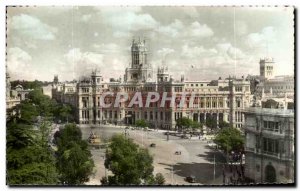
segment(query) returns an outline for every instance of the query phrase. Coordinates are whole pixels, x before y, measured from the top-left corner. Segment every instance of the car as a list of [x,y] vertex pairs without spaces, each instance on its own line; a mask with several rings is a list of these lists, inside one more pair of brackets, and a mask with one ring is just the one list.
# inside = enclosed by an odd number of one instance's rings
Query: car
[[216,143],[215,143],[212,141],[208,141],[208,146],[211,147],[215,148],[217,146]]
[[193,175],[186,177],[185,180],[190,183],[195,183],[196,181],[196,180],[195,176],[191,176]]
[[175,155],[181,155],[181,151],[177,151],[176,150]]
[[182,135],[181,138],[184,139],[188,139],[188,136],[184,135]]
[[168,135],[169,133],[170,132],[165,132],[164,135]]
[[155,143],[151,143],[150,146],[151,147],[156,147],[156,144]]

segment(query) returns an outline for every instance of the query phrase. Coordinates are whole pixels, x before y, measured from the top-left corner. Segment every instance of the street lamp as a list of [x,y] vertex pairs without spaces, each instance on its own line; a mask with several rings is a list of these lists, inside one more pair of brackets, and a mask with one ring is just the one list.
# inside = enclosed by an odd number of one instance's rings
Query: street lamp
[[214,155],[214,175],[213,173],[214,177],[213,175],[214,179],[214,183],[215,182],[216,168],[215,156],[215,152]]
[[168,126],[167,137],[167,141],[169,141],[169,128]]

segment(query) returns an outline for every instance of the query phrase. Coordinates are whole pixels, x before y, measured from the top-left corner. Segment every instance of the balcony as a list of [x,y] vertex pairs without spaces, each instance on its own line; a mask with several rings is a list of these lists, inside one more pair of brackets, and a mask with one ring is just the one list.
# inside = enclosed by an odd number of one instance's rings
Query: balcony
[[267,129],[263,129],[262,132],[263,135],[270,136],[277,136],[278,138],[278,136],[282,137],[285,136],[285,133],[280,133],[279,129],[278,131],[275,131]]

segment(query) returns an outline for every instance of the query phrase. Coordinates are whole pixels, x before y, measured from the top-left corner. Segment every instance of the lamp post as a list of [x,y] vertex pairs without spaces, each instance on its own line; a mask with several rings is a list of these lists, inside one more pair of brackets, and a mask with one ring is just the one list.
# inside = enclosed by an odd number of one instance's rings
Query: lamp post
[[215,156],[215,152],[214,154],[214,174],[213,172],[214,182],[215,182],[216,168]]
[[167,141],[169,141],[169,128],[168,126],[167,137]]

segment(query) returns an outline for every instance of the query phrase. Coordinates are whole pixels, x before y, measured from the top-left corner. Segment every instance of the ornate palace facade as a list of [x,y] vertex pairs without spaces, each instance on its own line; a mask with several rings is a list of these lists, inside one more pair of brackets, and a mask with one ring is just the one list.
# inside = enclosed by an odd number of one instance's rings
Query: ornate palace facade
[[[180,81],[175,80],[169,75],[168,68],[164,63],[158,69],[155,77],[151,64],[148,61],[148,51],[145,40],[133,40],[131,48],[131,63],[130,67],[126,68],[123,79],[109,81],[105,83],[100,73],[96,70],[92,72],[91,76],[81,78],[79,82],[67,83],[59,83],[56,75],[53,83],[52,96],[58,101],[71,104],[77,108],[77,122],[80,124],[98,124],[102,123],[125,124],[134,124],[137,119],[145,119],[152,127],[166,129],[174,128],[176,123],[176,119],[183,117],[187,117],[196,121],[203,122],[209,118],[213,118],[218,121],[226,121],[241,129],[244,123],[244,116],[242,112],[244,108],[249,107],[250,101],[250,82],[243,78],[239,79],[235,78],[221,79],[213,81],[186,81],[182,75]],[[165,107],[160,107],[160,100],[155,103],[151,103],[149,107],[138,107],[135,105],[128,107],[129,101],[121,103],[118,107],[103,108],[100,103],[100,97],[106,92],[122,92],[129,95],[129,100],[134,96],[135,92],[141,92],[144,102],[148,92],[158,92],[161,96],[163,92],[167,92],[168,96],[175,95],[175,106],[172,108],[168,102]],[[105,96],[105,103],[112,103],[116,99],[115,95]],[[184,107],[179,107],[179,103],[182,98],[182,93],[186,93]]]

